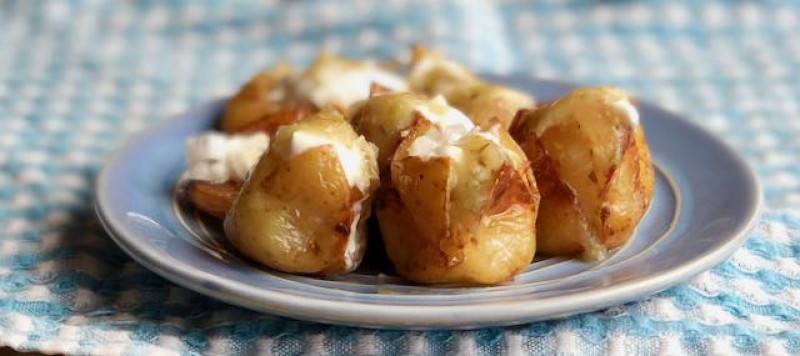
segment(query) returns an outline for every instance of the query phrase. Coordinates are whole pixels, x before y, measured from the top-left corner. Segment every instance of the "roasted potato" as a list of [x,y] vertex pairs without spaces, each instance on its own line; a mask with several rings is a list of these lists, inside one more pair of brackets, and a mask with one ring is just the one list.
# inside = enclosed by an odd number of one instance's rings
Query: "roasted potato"
[[403,139],[395,152],[390,166],[391,184],[382,185],[375,208],[386,251],[399,274],[412,281],[429,284],[453,283],[467,285],[490,285],[510,280],[530,263],[536,249],[535,224],[539,195],[524,154],[505,130],[482,131],[478,130],[465,131],[460,125],[443,128],[421,119],[411,129],[407,137]]
[[310,104],[300,104],[294,103],[278,109],[247,125],[236,130],[242,133],[263,132],[270,136],[274,135],[277,130],[281,126],[297,121],[301,120],[314,114],[318,110]]
[[238,198],[225,218],[224,226],[227,237],[242,254],[256,261],[279,271],[309,274],[334,274],[347,272],[356,268],[363,256],[366,240],[366,221],[370,214],[372,197],[379,184],[375,146],[356,134],[340,112],[329,108],[306,119],[280,128],[272,141],[268,154],[264,155],[245,182]]
[[292,74],[292,70],[287,64],[280,64],[267,71],[260,72],[251,78],[227,104],[220,121],[220,126],[223,131],[230,133],[239,131],[260,120],[265,119],[279,112],[292,109],[285,103],[289,94],[286,87],[285,82]]
[[430,95],[444,95],[449,103],[463,112],[472,119],[475,124],[487,130],[498,123],[502,128],[508,129],[516,113],[520,109],[533,107],[534,99],[528,94],[506,87],[483,82],[468,70],[455,62],[446,60],[437,53],[420,47],[415,47],[408,81],[412,91],[421,92]]
[[220,183],[198,180],[189,180],[183,189],[184,199],[193,205],[199,210],[216,217],[223,218],[233,204],[240,191],[240,184],[233,182]]
[[449,103],[462,111],[478,125],[484,128],[489,128],[498,123],[504,129],[508,129],[518,110],[532,107],[535,103],[532,97],[522,92],[498,85],[481,83],[467,86],[456,89],[447,96]]
[[354,111],[351,118],[351,122],[356,132],[362,135],[370,142],[376,145],[378,149],[378,165],[381,172],[387,166],[401,138],[401,133],[411,127],[414,121],[417,108],[422,105],[428,100],[424,95],[407,92],[405,93],[390,93],[373,96],[358,106]]
[[404,78],[391,72],[372,62],[351,60],[323,53],[293,83],[293,94],[297,100],[305,101],[314,105],[318,108],[333,106],[345,111],[352,105],[359,101],[367,99],[374,84],[391,91],[404,91],[408,89]]
[[480,79],[469,70],[458,63],[446,59],[438,53],[420,46],[413,46],[412,53],[411,65],[408,76],[408,83],[411,91],[423,93],[430,95],[443,95],[446,97],[463,86],[469,86],[481,83]]
[[216,217],[223,218],[238,194],[242,183],[269,147],[269,137],[263,133],[226,134],[215,132],[207,132],[202,134],[188,138],[186,142],[186,157],[187,165],[186,172],[181,176],[179,183],[182,190],[182,198],[201,211]]
[[256,164],[267,149],[269,144],[269,138],[265,133],[228,134],[228,135],[216,132],[208,132],[188,138],[186,142],[186,152],[187,170],[184,178],[212,182],[210,183],[242,182],[250,171]]
[[443,97],[439,96],[432,99],[420,94],[407,92],[405,93],[389,93],[373,96],[358,106],[353,112],[351,122],[356,131],[378,147],[378,164],[381,172],[386,171],[390,160],[402,137],[402,133],[409,129],[418,119],[428,121],[440,127],[456,125],[463,126],[467,131],[475,127],[470,120],[457,110],[449,106]]
[[578,255],[587,260],[603,259],[608,250],[619,246],[626,242],[648,207],[653,195],[654,175],[646,140],[635,108],[621,90],[608,87],[580,88],[556,101],[532,111],[521,111],[510,132],[528,156],[542,196],[537,226],[538,252],[550,255]]
[[286,64],[280,64],[271,69],[257,74],[247,82],[228,103],[223,113],[220,125],[224,132],[242,132],[262,131],[271,135],[281,126],[307,117],[319,110],[331,106],[346,111],[351,105],[368,97],[372,87],[390,91],[407,91],[407,84],[403,78],[372,62],[351,60],[323,53],[304,72],[296,73]]

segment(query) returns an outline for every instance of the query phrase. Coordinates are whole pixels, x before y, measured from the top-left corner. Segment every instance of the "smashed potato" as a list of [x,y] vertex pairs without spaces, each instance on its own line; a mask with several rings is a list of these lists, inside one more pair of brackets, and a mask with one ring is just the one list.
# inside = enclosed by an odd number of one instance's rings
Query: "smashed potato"
[[334,106],[344,111],[348,110],[351,105],[368,97],[373,86],[375,84],[386,90],[397,91],[407,91],[407,84],[403,78],[383,68],[374,62],[351,60],[331,55],[323,52],[293,83],[293,95],[299,100],[311,103],[318,108]]
[[284,102],[288,94],[283,82],[292,75],[292,70],[287,64],[280,64],[267,71],[260,72],[251,78],[227,104],[220,122],[220,126],[223,131],[230,133],[237,132],[260,120],[267,119],[271,116],[283,110],[289,110]]
[[529,158],[542,197],[537,225],[538,252],[550,255],[580,256],[588,260],[604,259],[607,251],[625,243],[644,214],[653,196],[654,175],[646,140],[635,108],[621,90],[607,87],[577,89],[559,100],[531,111],[522,111],[510,131]]
[[534,103],[533,99],[529,96],[523,93],[502,86],[482,83],[476,85],[463,87],[452,92],[448,97],[451,104],[461,110],[466,114],[478,125],[484,128],[489,128],[497,123],[504,129],[508,129],[516,113],[520,109],[533,107]]
[[442,128],[420,119],[395,151],[390,167],[391,185],[382,186],[376,204],[376,211],[386,251],[399,274],[410,280],[422,283],[454,283],[468,285],[490,285],[510,280],[530,263],[536,249],[535,224],[539,195],[524,154],[510,136],[504,130],[484,131],[477,130],[465,131],[462,127],[453,126]]
[[397,146],[401,140],[403,133],[419,120],[427,121],[439,127],[444,127],[452,125],[463,126],[467,131],[474,126],[469,119],[457,110],[449,106],[443,97],[439,96],[432,99],[420,94],[405,92],[407,93],[390,93],[372,96],[355,109],[351,119],[351,123],[356,131],[379,148],[378,159],[380,172],[386,171]]
[[428,100],[425,96],[414,93],[388,93],[373,96],[358,106],[352,115],[351,122],[356,132],[362,135],[369,141],[376,145],[378,149],[378,164],[381,171],[387,167],[394,152],[401,139],[401,133],[411,127],[414,122],[416,109]]
[[187,139],[187,170],[180,178],[181,198],[206,214],[223,219],[225,233],[233,246],[245,256],[272,269],[290,273],[324,275],[347,273],[357,268],[366,252],[367,220],[374,208],[383,246],[398,275],[422,284],[491,285],[507,282],[529,266],[535,253],[599,260],[629,239],[653,199],[654,173],[647,144],[636,109],[622,91],[607,87],[577,89],[557,101],[537,104],[528,93],[484,81],[465,67],[416,45],[408,72],[400,75],[385,63],[351,60],[322,52],[307,69],[296,71],[283,63],[254,76],[230,99],[218,125],[224,133],[210,132]]
[[219,218],[223,218],[230,208],[238,195],[240,188],[240,184],[234,182],[216,183],[199,180],[191,180],[186,183],[183,192],[186,200],[192,204],[198,209],[208,214]]
[[372,62],[351,60],[323,53],[302,73],[295,73],[288,65],[280,64],[271,69],[257,74],[247,82],[227,104],[220,123],[221,129],[227,133],[262,131],[270,135],[274,134],[278,127],[303,119],[326,107],[333,106],[343,111],[348,110],[351,105],[367,98],[373,86],[390,91],[407,91],[407,84],[404,79]]
[[378,188],[378,173],[375,147],[356,134],[340,112],[333,110],[324,110],[308,118],[280,128],[272,141],[268,154],[264,155],[251,173],[233,207],[227,215],[224,224],[226,234],[234,246],[244,255],[271,268],[285,272],[311,274],[334,274],[347,272],[356,268],[363,256],[366,240],[366,221],[370,214],[373,192]]
[[318,110],[314,107],[306,104],[293,104],[282,108],[276,109],[276,111],[266,115],[262,118],[252,122],[236,130],[242,133],[263,132],[270,136],[274,135],[279,127],[301,120],[314,114]]
[[506,87],[483,82],[468,70],[457,63],[442,58],[439,54],[421,47],[415,47],[412,60],[412,65],[409,77],[409,82],[411,90],[433,95],[443,95],[449,103],[463,112],[472,119],[475,124],[487,130],[498,123],[503,129],[508,129],[517,111],[534,106],[534,99],[528,94]]

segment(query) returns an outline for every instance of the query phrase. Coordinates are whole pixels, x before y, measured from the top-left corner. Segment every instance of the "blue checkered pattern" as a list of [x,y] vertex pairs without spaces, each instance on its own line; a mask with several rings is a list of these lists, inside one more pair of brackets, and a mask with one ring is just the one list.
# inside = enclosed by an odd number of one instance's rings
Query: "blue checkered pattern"
[[[20,349],[75,354],[272,354],[276,355],[427,354],[539,354],[590,355],[599,353],[649,355],[715,354],[800,354],[800,139],[800,3],[789,1],[536,1],[425,1],[421,0],[355,1],[212,1],[174,2],[97,0],[53,2],[0,0],[0,344]],[[303,66],[322,48],[359,58],[405,58],[409,44],[421,41],[480,71],[619,85],[646,99],[685,114],[726,138],[755,166],[765,190],[767,210],[748,242],[729,260],[690,281],[643,301],[563,320],[472,331],[377,331],[315,324],[254,313],[188,291],[163,280],[131,260],[110,241],[92,217],[91,181],[108,152],[129,135],[167,116],[220,95],[229,94],[252,73],[282,58]]]

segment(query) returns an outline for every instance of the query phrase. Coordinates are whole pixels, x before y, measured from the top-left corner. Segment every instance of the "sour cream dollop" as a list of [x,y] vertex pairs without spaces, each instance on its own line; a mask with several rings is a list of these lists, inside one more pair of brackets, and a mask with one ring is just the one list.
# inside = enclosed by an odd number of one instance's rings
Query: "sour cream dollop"
[[[293,157],[313,148],[329,145],[333,148],[336,153],[342,168],[350,185],[357,188],[363,192],[367,191],[370,184],[367,163],[363,153],[355,142],[347,145],[321,133],[310,131],[297,131],[292,134],[290,151],[287,158]],[[365,140],[362,136],[358,140]]]
[[307,72],[296,78],[294,85],[294,94],[298,97],[309,101],[320,108],[333,104],[347,109],[353,104],[369,97],[371,84],[375,83],[392,91],[408,91],[408,86],[403,78],[383,68],[372,62],[359,62],[327,57],[322,57]]
[[239,181],[244,181],[249,173],[269,147],[269,137],[263,133],[241,134],[228,135],[216,132],[210,132],[187,139],[186,144],[187,169],[186,176],[189,179],[203,180],[215,183],[223,183],[230,180]]

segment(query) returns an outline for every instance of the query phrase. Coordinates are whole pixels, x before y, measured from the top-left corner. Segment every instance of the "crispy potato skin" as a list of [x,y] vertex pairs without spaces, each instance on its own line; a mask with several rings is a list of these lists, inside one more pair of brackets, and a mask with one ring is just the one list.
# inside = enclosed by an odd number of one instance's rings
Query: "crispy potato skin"
[[194,180],[190,180],[186,185],[183,192],[184,198],[198,209],[208,214],[219,218],[223,218],[232,205],[239,193],[240,184],[232,182],[221,183],[219,184],[206,181]]
[[510,131],[528,156],[542,195],[541,207],[537,223],[537,233],[539,252],[550,255],[581,255],[587,259],[601,259],[607,250],[620,246],[627,241],[649,205],[653,195],[654,175],[646,140],[641,126],[630,122],[615,104],[628,98],[621,91],[611,88],[600,87],[579,89],[551,104],[529,111],[521,111]]
[[275,111],[265,115],[261,118],[235,130],[240,133],[246,133],[263,132],[272,137],[280,126],[286,125],[306,118],[314,114],[317,110],[312,105],[304,104],[293,104],[280,108],[276,108]]
[[539,195],[529,167],[521,150],[504,131],[500,132],[500,145],[492,144],[486,139],[476,136],[460,144],[465,156],[459,163],[447,157],[433,157],[427,160],[407,154],[415,138],[430,129],[428,122],[419,122],[413,127],[408,136],[400,143],[391,163],[391,185],[382,185],[375,208],[387,253],[399,274],[412,281],[427,284],[493,285],[510,280],[531,262],[536,248],[535,224]]
[[518,110],[533,107],[535,103],[533,98],[527,94],[510,88],[484,82],[467,69],[455,63],[444,58],[438,53],[416,45],[412,52],[412,69],[408,80],[412,90],[430,95],[443,95],[451,105],[465,113],[477,126],[488,129],[495,125],[500,124],[502,128],[508,130]]
[[[370,213],[371,196],[378,186],[378,179],[374,148],[358,137],[339,112],[328,109],[306,120],[280,128],[273,140],[269,153],[262,158],[254,169],[225,221],[225,233],[234,246],[245,256],[274,269],[291,273],[316,274],[334,274],[347,272],[355,268],[363,255],[366,237],[366,220]],[[299,130],[311,130],[332,135],[338,142],[362,145],[364,152],[363,159],[368,160],[370,186],[366,193],[350,186],[335,150],[329,145],[315,147],[293,156],[288,156],[293,133]],[[358,245],[354,264],[348,265],[345,258],[345,252],[354,218],[361,218],[356,224]],[[364,199],[360,216],[354,216],[353,207]]]
[[414,113],[417,107],[423,104],[429,99],[419,94],[411,93],[387,93],[371,97],[356,108],[351,117],[351,122],[356,132],[363,136],[378,147],[378,166],[381,171],[387,170],[390,161],[401,139],[401,133],[411,127],[415,120]]
[[512,89],[496,85],[484,83],[477,83],[461,87],[453,91],[446,97],[449,103],[459,109],[472,119],[475,124],[487,130],[498,123],[506,131],[510,126],[518,110],[533,107],[535,101],[530,96]]
[[230,133],[237,132],[259,120],[264,119],[273,114],[281,110],[281,103],[270,98],[270,92],[279,86],[281,81],[291,73],[291,69],[286,65],[279,65],[267,71],[259,72],[248,81],[239,91],[235,96],[230,99],[222,115],[220,126],[223,131]]

